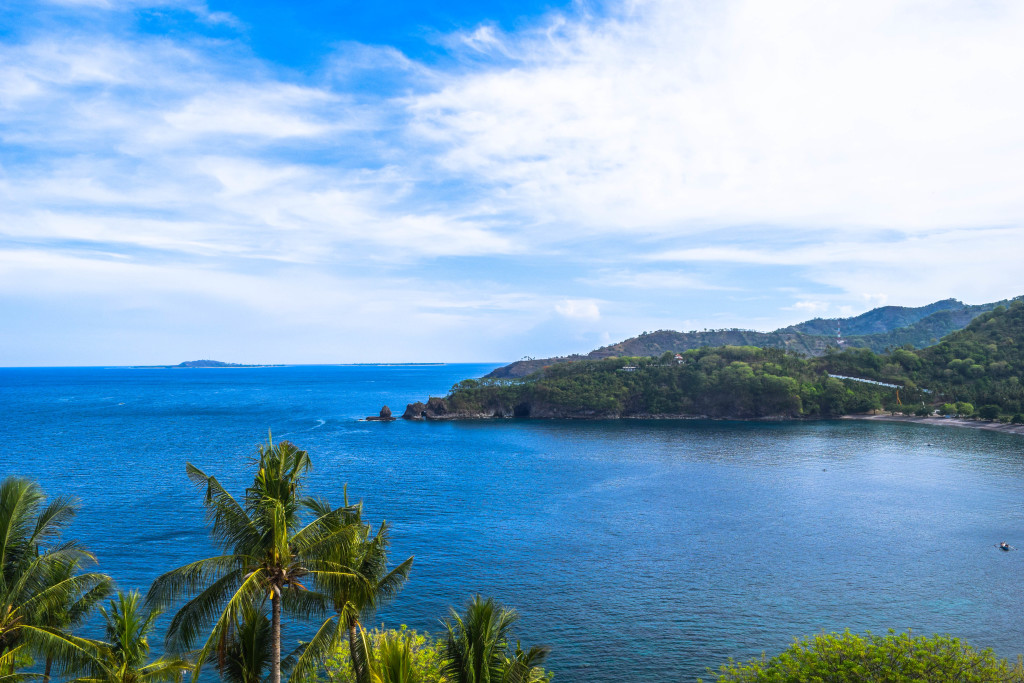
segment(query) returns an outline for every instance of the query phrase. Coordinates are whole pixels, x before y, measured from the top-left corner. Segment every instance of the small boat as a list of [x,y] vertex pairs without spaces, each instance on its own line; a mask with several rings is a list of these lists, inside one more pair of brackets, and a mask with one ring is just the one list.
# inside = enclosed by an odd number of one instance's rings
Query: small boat
[[1011,550],[1011,546],[1008,544],[1004,542],[1003,542],[999,544],[999,548],[1004,551],[1008,551]]

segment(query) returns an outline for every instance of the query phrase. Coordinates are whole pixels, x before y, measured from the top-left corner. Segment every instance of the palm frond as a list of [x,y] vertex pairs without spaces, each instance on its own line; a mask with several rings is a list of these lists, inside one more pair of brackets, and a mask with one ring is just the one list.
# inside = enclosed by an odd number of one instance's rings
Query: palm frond
[[183,595],[191,595],[200,590],[211,581],[215,582],[248,564],[256,562],[251,558],[230,554],[199,560],[167,572],[155,579],[146,596],[146,603],[161,607],[165,607]]
[[136,680],[140,683],[156,683],[169,682],[176,683],[182,680],[184,674],[191,672],[193,668],[192,663],[182,658],[161,658],[140,669]]
[[91,640],[73,636],[57,629],[29,624],[23,624],[19,630],[19,639],[24,643],[28,650],[44,654],[57,662],[61,671],[73,670],[82,666],[89,662],[96,649],[96,642]]
[[212,534],[226,549],[247,548],[252,547],[259,542],[260,532],[244,509],[219,482],[215,477],[209,476],[190,463],[186,467],[188,478],[200,488],[205,488],[204,504],[207,508],[207,517],[213,524]]
[[184,604],[177,612],[170,623],[165,641],[169,651],[180,653],[191,649],[205,627],[214,620],[226,599],[229,603],[245,586],[253,581],[260,582],[265,579],[263,572],[258,571],[247,574],[244,569],[235,569],[216,579],[204,590]]
[[[195,667],[192,680],[198,680],[199,671],[206,660],[215,654],[234,625],[240,620],[244,607],[256,603],[265,596],[267,589],[266,573],[262,570],[256,570],[247,575],[228,600],[226,605],[214,624],[205,643],[196,654]],[[217,601],[210,600],[206,603],[195,607],[196,620],[191,623],[197,625],[208,620],[217,610]],[[180,639],[174,641],[176,645],[184,644],[186,640]],[[210,588],[195,599],[210,592]],[[182,615],[180,610],[175,619]],[[193,639],[197,632],[192,632]],[[177,632],[181,632],[180,624]]]
[[71,498],[63,497],[58,497],[49,502],[46,506],[38,515],[34,530],[28,540],[31,544],[36,545],[58,537],[70,522],[76,513],[77,509]]
[[104,599],[112,592],[113,581],[107,576],[99,574],[92,574],[90,580],[92,587],[87,589],[69,608],[67,612],[68,626],[76,626]]
[[378,607],[394,599],[407,581],[412,568],[414,558],[411,556],[383,577],[377,582],[376,599],[373,606]]
[[312,590],[305,590],[293,587],[282,591],[282,607],[285,613],[303,619],[321,618],[330,610],[331,604],[327,596]]
[[344,626],[337,617],[330,617],[319,627],[314,635],[304,647],[292,666],[288,681],[298,683],[312,679],[318,664],[324,661],[344,639]]

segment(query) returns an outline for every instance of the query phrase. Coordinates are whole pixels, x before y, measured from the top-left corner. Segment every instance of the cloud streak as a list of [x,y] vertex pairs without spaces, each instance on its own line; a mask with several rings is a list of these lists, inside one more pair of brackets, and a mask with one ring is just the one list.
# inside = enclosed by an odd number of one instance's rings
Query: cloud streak
[[[1024,8],[1019,3],[815,2],[631,2],[547,14],[510,33],[488,23],[438,39],[446,58],[428,62],[387,47],[345,43],[309,73],[285,69],[252,54],[238,18],[213,12],[203,3],[146,2],[60,2],[54,13],[0,42],[0,251],[6,270],[0,297],[29,296],[42,316],[87,292],[95,309],[116,317],[141,306],[154,312],[178,310],[181,299],[208,299],[212,310],[233,308],[232,323],[254,326],[272,309],[325,338],[285,361],[385,360],[372,337],[413,328],[437,346],[457,333],[468,336],[455,359],[500,359],[534,352],[524,330],[548,334],[546,351],[571,352],[592,340],[613,341],[646,328],[723,323],[779,326],[812,309],[827,315],[888,292],[890,303],[918,304],[951,295],[980,302],[1018,294],[1014,258],[1024,244],[1024,199],[1016,180],[1024,160],[1024,48]],[[141,33],[125,18],[154,8],[184,12],[221,33]],[[186,317],[177,322],[196,336],[211,332]]]

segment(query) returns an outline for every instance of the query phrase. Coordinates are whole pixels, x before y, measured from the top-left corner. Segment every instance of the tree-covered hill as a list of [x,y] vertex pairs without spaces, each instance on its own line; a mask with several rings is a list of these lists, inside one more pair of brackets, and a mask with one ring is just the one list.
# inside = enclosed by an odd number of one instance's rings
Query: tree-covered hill
[[840,325],[844,335],[858,336],[884,333],[909,326],[936,313],[969,309],[974,309],[975,315],[995,306],[997,304],[986,304],[979,306],[968,306],[957,300],[950,298],[920,307],[887,306],[876,308],[856,317],[824,319],[817,318],[778,330],[811,335],[833,336]]
[[919,351],[908,345],[880,355],[869,349],[827,350],[823,356],[807,358],[783,349],[732,345],[675,351],[667,348],[659,357],[622,356],[553,364],[525,378],[465,380],[454,386],[448,396],[408,406],[406,418],[550,417],[589,418],[676,416],[727,418],[788,418],[829,417],[884,408],[927,415],[936,409],[966,414],[978,412],[989,418],[1019,419],[1024,402],[1024,302],[1018,300],[978,316],[964,329],[949,335],[938,344]]
[[1021,414],[1024,407],[1024,302],[1017,299],[1008,306],[998,306],[991,311],[978,316],[963,329],[952,333],[936,345],[916,351],[900,348],[887,355],[881,356],[860,351],[829,355],[825,358],[832,369],[859,373],[863,376],[899,383],[928,388],[933,392],[933,403],[969,403],[985,416]]
[[752,346],[782,349],[805,356],[822,356],[829,348],[837,346],[837,330],[841,330],[844,348],[867,348],[879,354],[892,347],[908,345],[918,349],[929,346],[951,332],[962,328],[975,317],[1000,305],[1006,305],[1010,300],[977,305],[966,305],[952,298],[916,308],[889,306],[877,308],[855,317],[836,319],[815,319],[770,332],[736,329],[726,329],[683,332],[664,330],[643,333],[635,337],[582,354],[555,358],[525,359],[494,370],[488,376],[494,378],[524,377],[549,365],[586,359],[593,360],[617,356],[657,356],[668,350],[676,352],[710,346]]

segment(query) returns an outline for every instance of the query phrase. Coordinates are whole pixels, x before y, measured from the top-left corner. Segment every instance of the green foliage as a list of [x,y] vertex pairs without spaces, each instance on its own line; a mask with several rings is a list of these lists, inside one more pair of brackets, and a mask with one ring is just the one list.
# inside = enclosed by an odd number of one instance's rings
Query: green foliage
[[[971,417],[977,406],[984,406],[987,419],[1008,419],[1024,410],[1024,302],[1018,300],[977,315],[964,329],[954,332],[933,347],[917,350],[910,343],[883,355],[867,348],[827,349],[821,357],[806,358],[778,348],[762,348],[745,344],[682,350],[661,348],[670,339],[660,332],[644,336],[649,341],[660,339],[656,357],[626,356],[558,363],[520,380],[498,379],[469,380],[455,385],[446,400],[449,411],[458,415],[569,417],[610,417],[660,415],[699,416],[718,418],[827,417],[886,409],[905,414],[916,410],[905,406],[942,405],[943,413]],[[832,374],[900,386],[899,400],[893,387],[828,377]],[[683,360],[675,361],[678,350]]]
[[956,406],[957,416],[962,417],[969,417],[973,415],[975,411],[973,404],[966,402],[957,402]]
[[250,604],[242,606],[238,625],[226,636],[226,641],[215,664],[219,675],[224,683],[262,683],[270,670],[272,657],[271,646],[271,621],[260,607]]
[[934,344],[941,338],[964,327],[975,317],[986,311],[1005,309],[1000,302],[968,306],[951,298],[918,308],[889,306],[878,308],[856,317],[843,319],[816,319],[770,332],[761,332],[738,329],[726,329],[683,332],[664,330],[644,333],[636,337],[594,350],[588,354],[546,359],[525,359],[495,370],[488,377],[523,377],[546,366],[578,360],[593,360],[616,356],[627,357],[647,356],[656,357],[692,349],[711,347],[752,345],[756,347],[782,349],[810,357],[820,356],[835,348],[837,324],[841,329],[845,348],[864,348],[880,354],[891,348],[918,349]]
[[887,636],[855,635],[847,631],[842,634],[833,633],[797,641],[781,654],[770,659],[764,657],[744,663],[730,662],[720,668],[717,679],[718,683],[783,683],[803,681],[819,681],[833,683],[909,683],[913,682],[950,683],[992,683],[996,681],[1024,681],[1024,672],[1019,664],[1012,666],[989,650],[978,651],[958,639],[946,635],[918,636],[890,631]]
[[[454,667],[449,640],[458,632],[470,644],[469,662],[478,662],[473,647],[486,644],[486,661],[495,660],[494,672],[468,680],[498,683],[540,683],[552,677],[541,668],[547,648],[510,649],[507,629],[516,619],[515,613],[477,596],[464,621],[454,612],[447,642],[408,630],[365,632],[358,620],[395,595],[407,579],[413,558],[390,570],[387,563],[388,527],[383,522],[376,530],[362,521],[362,504],[334,508],[324,501],[302,497],[302,476],[310,467],[309,455],[288,442],[260,447],[252,484],[239,504],[215,479],[189,464],[189,478],[203,489],[214,536],[226,553],[165,573],[155,581],[145,602],[138,592],[117,593],[102,612],[106,640],[87,640],[62,630],[78,623],[111,590],[108,576],[78,573],[92,555],[73,542],[59,540],[75,510],[65,498],[47,502],[37,484],[12,477],[0,484],[0,616],[0,683],[18,683],[38,676],[50,681],[52,663],[69,683],[177,683],[190,670],[197,676],[205,664],[227,683],[269,683],[283,670],[296,682],[313,683],[321,676],[334,683],[450,683],[444,672]],[[310,643],[300,644],[287,659],[280,659],[280,611],[306,622],[334,612]],[[150,635],[165,603],[187,598],[170,623],[167,643],[178,649],[206,637],[201,649],[151,659]],[[345,629],[358,633],[356,648],[345,642]],[[472,609],[473,605],[488,607],[493,620]],[[36,666],[45,658],[44,673],[23,671]]]
[[[324,501],[308,501],[307,505],[319,518],[327,520],[325,528],[335,538],[324,554],[324,558],[340,571],[330,572],[317,578],[316,584],[329,604],[334,614],[326,620],[299,660],[300,670],[304,661],[323,660],[329,651],[334,650],[347,633],[355,677],[362,683],[368,679],[367,665],[356,650],[360,618],[372,615],[376,608],[394,598],[407,580],[414,560],[410,557],[393,569],[388,569],[389,528],[383,522],[375,533],[371,526],[362,522],[362,505],[349,506],[346,490],[343,512],[340,516]],[[386,644],[388,654],[398,651],[390,644]]]
[[99,643],[86,668],[87,674],[76,679],[71,683],[160,683],[181,681],[184,673],[191,671],[192,665],[183,659],[171,657],[162,657],[150,662],[149,657],[150,652],[149,635],[161,610],[144,608],[139,593],[134,591],[127,594],[118,591],[115,599],[110,600],[109,610],[100,608],[105,624],[105,642]]
[[[377,629],[360,632],[364,637],[370,651],[371,668],[377,672],[377,676],[387,683],[393,683],[398,676],[394,675],[396,671],[406,671],[405,680],[421,683],[443,683],[442,671],[444,651],[444,641],[423,633],[407,629],[404,625],[399,629]],[[330,683],[357,683],[352,662],[350,649],[344,643],[339,643],[327,659],[324,668],[324,678]]]
[[463,616],[452,609],[447,623],[448,635],[445,645],[445,662],[442,672],[447,683],[529,683],[550,681],[551,677],[540,667],[548,652],[547,648],[536,647],[524,652],[518,643],[513,653],[509,653],[512,627],[519,617],[515,611],[503,607],[490,598],[485,599],[477,595],[469,603]]
[[999,418],[1000,412],[999,406],[992,404],[984,405],[976,411],[978,416],[983,419],[990,420],[995,420]]
[[79,666],[91,656],[94,650],[93,643],[67,633],[67,627],[83,618],[90,608],[109,591],[110,578],[98,573],[79,573],[80,568],[96,560],[91,554],[75,542],[61,542],[61,535],[75,514],[75,508],[68,499],[58,498],[48,502],[39,485],[27,480],[11,477],[0,483],[0,586],[0,673],[8,680],[15,681],[30,676],[18,670],[37,659],[45,660],[47,672],[54,662],[62,672]]
[[[522,380],[481,380],[471,385],[459,383],[446,400],[449,410],[458,413],[509,416],[590,417],[668,415],[747,418],[771,417],[830,416],[881,409],[883,396],[894,394],[891,389],[828,378],[825,366],[778,349],[764,349],[751,346],[728,346],[685,351],[678,363],[674,353],[658,358],[614,358],[558,364]],[[874,361],[876,356],[867,350],[868,357]]]
[[[270,682],[279,683],[281,666],[281,615],[284,610],[302,618],[326,612],[323,596],[307,589],[303,581],[329,582],[332,577],[348,576],[346,569],[331,559],[332,543],[347,540],[343,534],[336,534],[334,521],[350,512],[344,508],[330,511],[311,520],[303,518],[302,480],[311,465],[309,454],[287,441],[275,444],[259,446],[255,477],[240,505],[215,479],[190,464],[186,467],[190,479],[205,492],[205,502],[214,537],[224,550],[222,555],[200,560],[163,574],[153,582],[146,601],[161,608],[184,596],[188,598],[171,621],[166,639],[171,652],[187,652],[206,635],[203,644],[195,654],[197,678],[200,667],[216,655],[221,656],[232,641],[230,635],[240,627],[251,607],[261,608],[269,598],[271,609]],[[300,657],[290,671],[294,680],[309,676],[314,657]]]

